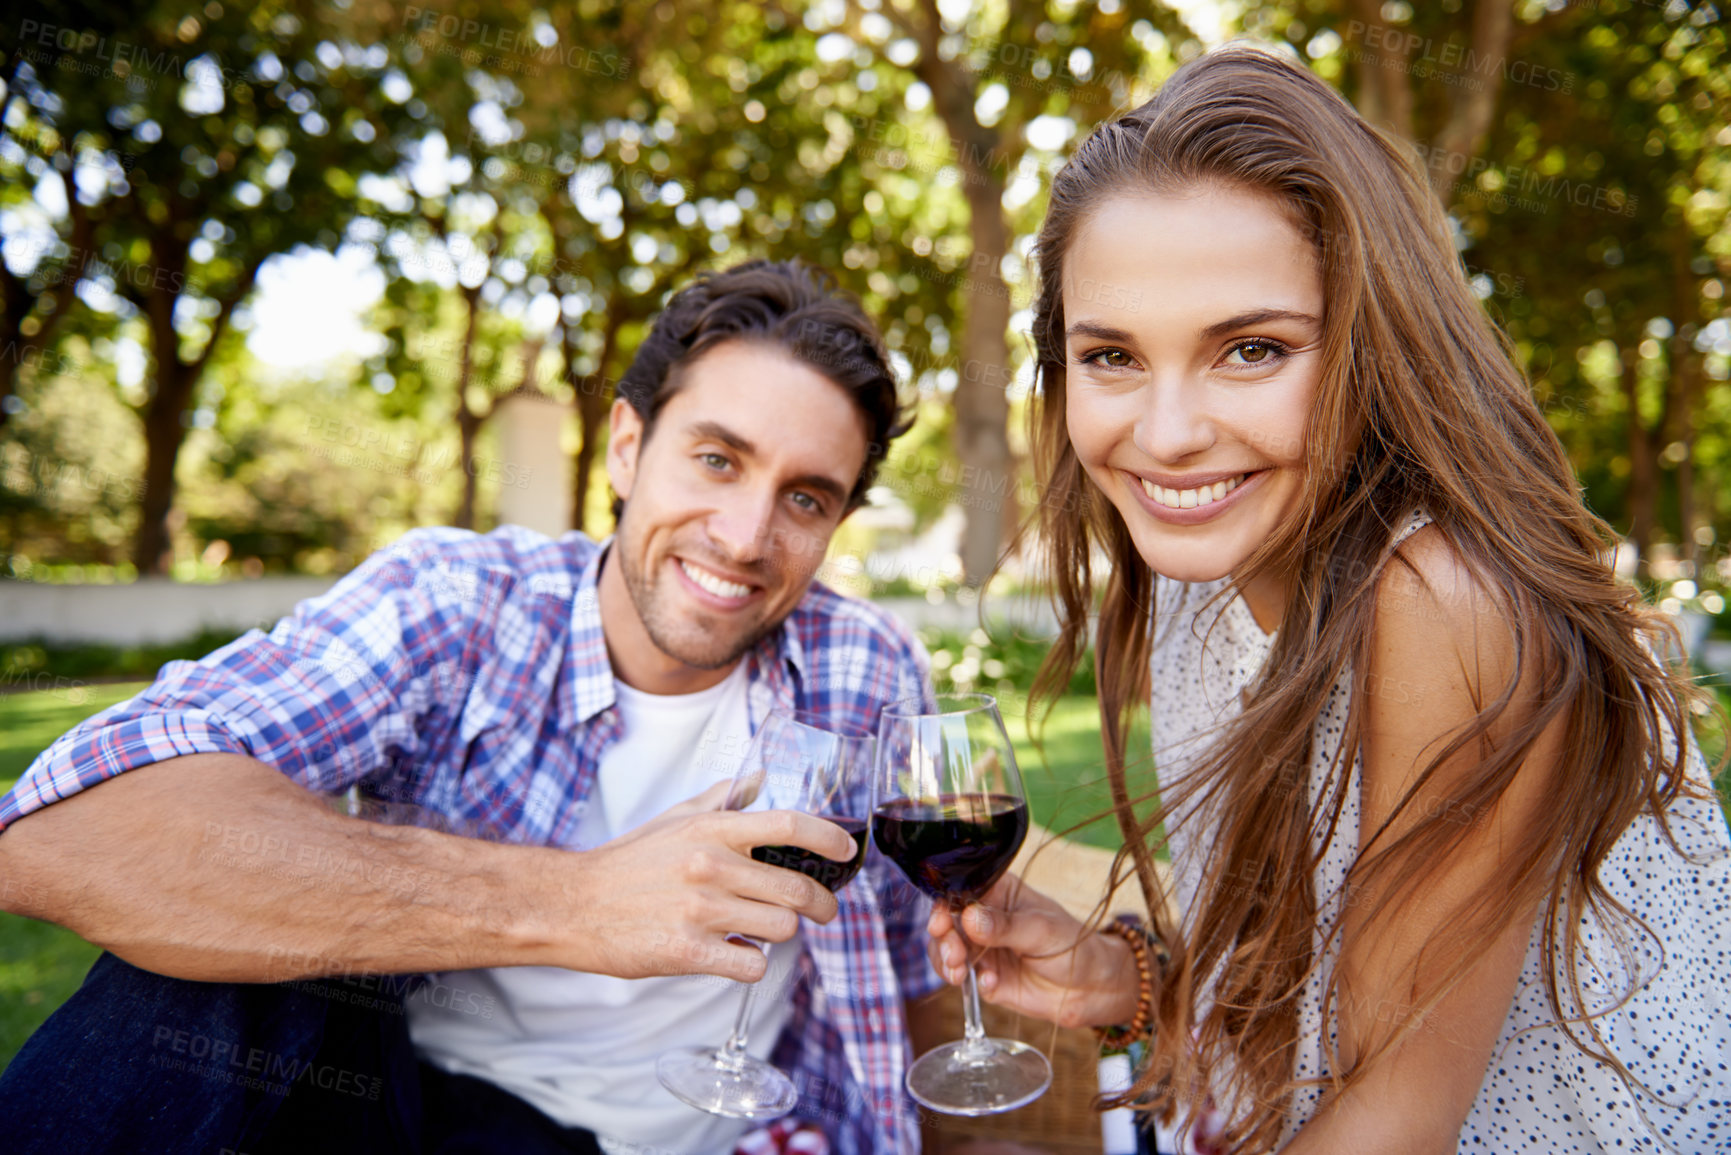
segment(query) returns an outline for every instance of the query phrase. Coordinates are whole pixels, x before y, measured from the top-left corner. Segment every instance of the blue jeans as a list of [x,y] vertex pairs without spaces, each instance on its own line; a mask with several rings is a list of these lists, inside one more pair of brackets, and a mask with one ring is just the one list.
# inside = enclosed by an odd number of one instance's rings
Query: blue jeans
[[562,1127],[526,1102],[483,1080],[453,1075],[416,1060],[402,1003],[418,981],[408,976],[313,980],[287,984],[199,983],[143,971],[104,951],[77,992],[32,1036],[0,1077],[0,1144],[12,1155],[85,1155],[89,1153],[195,1155],[601,1155],[590,1132]]

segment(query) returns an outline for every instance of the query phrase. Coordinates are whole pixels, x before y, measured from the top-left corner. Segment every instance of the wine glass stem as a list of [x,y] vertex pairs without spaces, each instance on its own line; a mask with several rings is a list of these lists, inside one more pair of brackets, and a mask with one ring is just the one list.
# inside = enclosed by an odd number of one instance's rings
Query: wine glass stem
[[979,995],[974,965],[970,962],[967,968],[964,986],[964,1011],[965,1029],[960,1051],[962,1057],[970,1059],[982,1058],[994,1052],[995,1048],[985,1034],[982,1023]]
[[746,984],[732,1032],[717,1057],[717,1064],[727,1070],[735,1072],[743,1068],[746,1052],[749,1016],[755,1001],[758,983]]

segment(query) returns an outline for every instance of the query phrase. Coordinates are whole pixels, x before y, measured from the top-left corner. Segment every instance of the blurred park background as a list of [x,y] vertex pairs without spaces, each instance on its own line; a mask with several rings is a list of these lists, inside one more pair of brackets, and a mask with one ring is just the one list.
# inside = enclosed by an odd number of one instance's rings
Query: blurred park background
[[[696,272],[756,256],[802,256],[832,269],[881,321],[920,424],[895,449],[868,506],[843,527],[822,576],[847,591],[887,600],[922,626],[942,682],[997,691],[1016,716],[1043,647],[1034,583],[1004,551],[1035,502],[1020,418],[1028,394],[1029,252],[1051,174],[1094,123],[1143,101],[1181,61],[1237,36],[1304,60],[1386,130],[1409,142],[1449,211],[1466,274],[1513,344],[1594,508],[1627,537],[1617,567],[1673,615],[1704,678],[1730,667],[1731,407],[1731,66],[1720,9],[1689,0],[1292,0],[1286,3],[1114,0],[780,0],[716,3],[309,0],[27,3],[0,30],[0,685],[0,791],[51,738],[177,657],[191,657],[275,616],[415,525],[611,530],[601,452],[612,388],[668,292]],[[0,916],[0,1064],[80,978],[95,949],[58,929]],[[1029,758],[1039,821],[1060,829],[1105,809],[1086,671]],[[1110,846],[1112,829],[1096,824],[1075,836]]]

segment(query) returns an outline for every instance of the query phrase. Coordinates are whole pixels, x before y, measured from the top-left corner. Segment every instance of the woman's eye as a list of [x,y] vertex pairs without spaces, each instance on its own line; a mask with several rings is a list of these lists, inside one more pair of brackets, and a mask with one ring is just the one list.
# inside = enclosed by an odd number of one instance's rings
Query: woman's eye
[[1083,356],[1080,361],[1085,365],[1103,365],[1110,368],[1124,368],[1134,363],[1132,357],[1122,349],[1108,348],[1094,351]]
[[1285,352],[1282,347],[1271,341],[1254,340],[1241,343],[1233,347],[1228,354],[1228,360],[1235,356],[1239,358],[1237,364],[1248,365],[1267,365],[1279,359]]

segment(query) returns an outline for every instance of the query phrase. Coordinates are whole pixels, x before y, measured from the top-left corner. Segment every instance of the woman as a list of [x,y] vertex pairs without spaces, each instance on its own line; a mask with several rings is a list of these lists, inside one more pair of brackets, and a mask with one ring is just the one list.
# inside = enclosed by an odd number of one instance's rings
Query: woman
[[[1442,211],[1409,161],[1311,73],[1268,54],[1233,47],[1183,67],[1150,103],[1097,130],[1056,178],[1038,246],[1036,462],[1047,494],[1041,517],[1063,627],[1039,681],[1046,694],[1063,686],[1084,649],[1097,558],[1110,559],[1095,639],[1103,741],[1128,855],[1154,914],[1152,952],[1131,935],[1093,934],[1011,879],[961,919],[933,915],[934,961],[955,982],[970,944],[983,948],[980,988],[988,999],[1067,1024],[1154,1026],[1135,1094],[1199,1145],[1240,1152],[1709,1150],[1731,1144],[1731,1029],[1726,1026],[1731,838],[1686,725],[1697,690],[1651,657],[1658,621],[1605,565],[1610,529],[1584,508],[1568,461],[1464,276]],[[1134,707],[1151,700],[1159,806],[1139,820],[1125,783],[1125,736]],[[1171,852],[1170,884],[1155,866],[1162,844]]]

